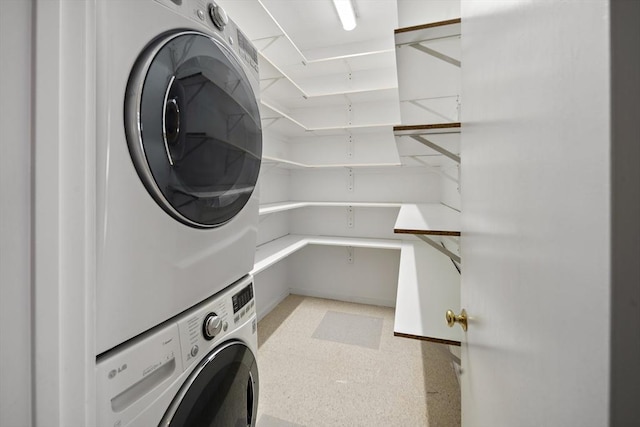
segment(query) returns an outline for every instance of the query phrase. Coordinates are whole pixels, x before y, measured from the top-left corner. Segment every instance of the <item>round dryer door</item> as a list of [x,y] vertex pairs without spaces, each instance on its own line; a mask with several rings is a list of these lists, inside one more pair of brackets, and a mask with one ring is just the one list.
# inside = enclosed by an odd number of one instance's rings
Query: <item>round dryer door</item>
[[217,38],[199,32],[185,31],[159,37],[150,44],[140,56],[130,76],[125,99],[125,127],[129,150],[138,173],[148,191],[159,205],[174,218],[190,226],[201,228],[217,227],[232,219],[247,203],[255,187],[261,163],[262,145],[262,133],[257,99],[237,56]]
[[197,367],[191,374],[167,410],[159,426],[182,427],[205,426],[210,427],[255,426],[258,401],[258,373],[256,361],[251,350],[240,341],[232,341],[211,352]]

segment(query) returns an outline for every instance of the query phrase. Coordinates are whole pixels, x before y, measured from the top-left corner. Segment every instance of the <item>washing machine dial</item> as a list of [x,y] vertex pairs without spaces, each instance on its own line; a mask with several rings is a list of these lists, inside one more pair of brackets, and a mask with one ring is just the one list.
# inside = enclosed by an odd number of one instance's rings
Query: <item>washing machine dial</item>
[[205,318],[203,325],[203,335],[208,341],[212,339],[219,334],[222,328],[222,321],[220,317],[215,313],[213,312],[208,314]]
[[227,25],[228,21],[228,17],[225,11],[220,6],[213,4],[209,4],[209,13],[210,17],[214,24],[218,29],[223,30],[226,25]]

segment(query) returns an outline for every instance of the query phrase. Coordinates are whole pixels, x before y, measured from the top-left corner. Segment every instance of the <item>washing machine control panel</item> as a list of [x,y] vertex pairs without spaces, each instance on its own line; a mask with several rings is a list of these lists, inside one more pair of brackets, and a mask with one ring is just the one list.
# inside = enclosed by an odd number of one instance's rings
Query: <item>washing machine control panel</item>
[[228,22],[228,18],[225,11],[219,5],[213,4],[209,4],[209,15],[211,19],[214,24],[219,30],[223,30],[225,26],[226,26]]
[[203,325],[203,334],[206,340],[210,340],[214,338],[223,328],[223,323],[220,317],[216,313],[212,312],[205,317]]
[[196,361],[226,338],[230,330],[229,326],[236,326],[249,320],[255,315],[255,305],[253,297],[253,286],[249,278],[244,286],[234,286],[230,289],[223,292],[202,303],[188,315],[178,321],[182,359],[183,364],[186,368]]
[[177,379],[184,372],[188,372],[218,345],[234,336],[238,329],[250,324],[255,334],[255,309],[252,280],[249,275],[245,278],[180,315],[102,355],[97,360],[97,415],[102,425],[123,427],[141,422],[136,418],[142,409],[157,401],[167,387],[178,387],[181,383]]

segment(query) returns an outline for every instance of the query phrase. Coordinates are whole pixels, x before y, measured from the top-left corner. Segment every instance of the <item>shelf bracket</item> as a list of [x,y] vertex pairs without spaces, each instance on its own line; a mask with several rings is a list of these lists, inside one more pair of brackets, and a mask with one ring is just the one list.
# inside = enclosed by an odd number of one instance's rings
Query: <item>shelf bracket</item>
[[349,264],[353,264],[354,262],[354,247],[350,246],[347,246],[347,263]]
[[347,209],[347,227],[350,228],[354,228],[354,210],[353,206],[348,206]]
[[270,121],[264,125],[263,126],[263,130],[266,129],[280,120],[283,117],[270,117],[266,118],[262,118],[263,121]]
[[348,168],[347,171],[347,189],[349,192],[353,192],[354,190],[354,173],[352,168]]
[[347,156],[349,159],[353,159],[354,155],[354,147],[353,136],[350,134],[348,138],[347,145]]
[[431,238],[425,235],[421,234],[416,234],[416,237],[428,244],[448,257],[459,264],[461,264],[461,257],[456,254],[447,249],[447,248],[436,242]]
[[260,81],[269,81],[269,82],[266,86],[261,89],[262,92],[266,92],[269,88],[279,81],[285,79],[284,77],[276,77],[272,78],[263,79]]
[[453,153],[445,149],[434,143],[419,135],[410,135],[410,137],[428,147],[450,158],[459,164],[461,161],[460,156]]
[[442,118],[447,121],[450,122],[456,122],[456,120],[452,120],[452,119],[434,110],[419,103],[418,101],[414,100],[410,100],[409,103],[418,107],[430,113]]
[[253,40],[254,43],[259,41],[268,40],[268,41],[263,47],[259,49],[260,52],[264,52],[267,49],[274,43],[278,40],[284,37],[284,35],[280,34],[282,35],[271,36],[263,38]]
[[461,67],[461,61],[436,51],[430,48],[428,48],[423,45],[419,43],[414,43],[409,45],[409,46],[432,56],[436,58],[444,61],[457,67]]

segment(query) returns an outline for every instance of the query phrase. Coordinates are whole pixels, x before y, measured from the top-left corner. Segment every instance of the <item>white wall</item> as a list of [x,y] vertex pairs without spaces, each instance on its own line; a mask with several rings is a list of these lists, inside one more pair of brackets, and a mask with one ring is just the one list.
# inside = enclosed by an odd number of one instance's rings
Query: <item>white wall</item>
[[382,202],[438,202],[440,197],[440,177],[435,173],[423,167],[390,167],[386,168],[371,168],[353,169],[353,190],[348,189],[349,170],[345,168],[325,170],[292,170],[291,195],[294,200],[343,201]]
[[[286,201],[289,200],[289,171],[286,169],[280,169],[271,164],[262,164],[258,183],[260,191],[260,204],[266,204]],[[266,243],[284,235],[289,234],[289,212],[279,212],[272,214],[259,216],[259,223],[257,241],[257,246]]]
[[290,256],[287,262],[289,270],[289,281],[291,293],[361,303],[394,307],[396,298],[400,251],[396,250],[320,246],[310,245]]
[[267,314],[290,293],[288,274],[288,268],[286,260],[275,264],[254,276],[254,286],[258,321]]
[[0,86],[0,120],[2,156],[0,156],[0,426],[31,426],[32,385],[31,356],[32,352],[31,291],[31,231],[32,209],[31,197],[32,173],[31,157],[32,153],[31,113],[32,103],[32,5],[30,1],[0,1],[0,56],[2,60]]
[[398,8],[398,14],[399,28],[452,19],[460,18],[460,0],[397,0]]

